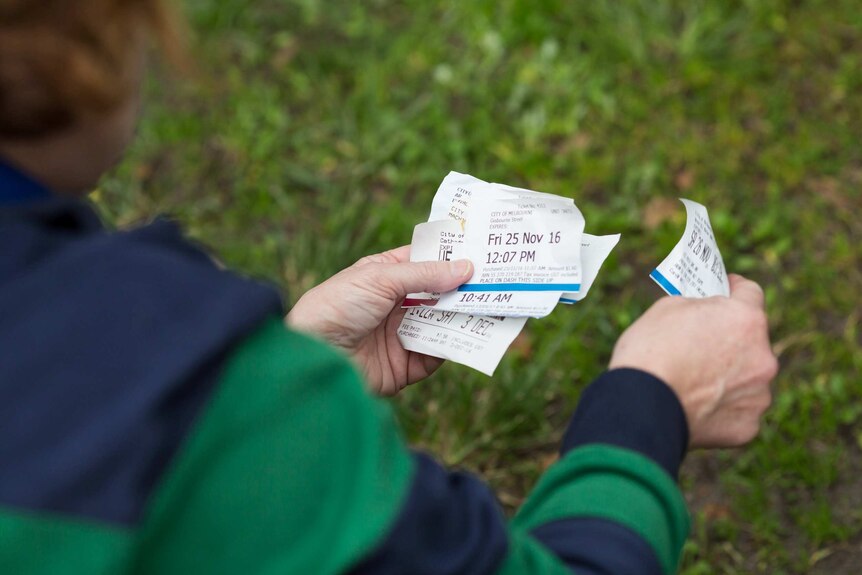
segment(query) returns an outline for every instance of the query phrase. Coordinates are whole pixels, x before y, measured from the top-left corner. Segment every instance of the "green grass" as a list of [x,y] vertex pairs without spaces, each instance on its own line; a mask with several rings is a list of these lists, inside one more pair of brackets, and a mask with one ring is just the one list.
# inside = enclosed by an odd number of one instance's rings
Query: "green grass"
[[549,462],[582,387],[604,368],[617,335],[661,294],[646,275],[682,235],[683,209],[667,202],[682,195],[707,204],[728,269],[756,278],[766,288],[772,334],[782,367],[762,436],[746,450],[690,455],[682,480],[696,518],[683,573],[856,573],[862,558],[862,304],[862,195],[862,11],[853,0],[644,1],[476,0],[469,2],[306,0],[190,0],[185,3],[199,40],[193,82],[155,73],[139,137],[126,162],[104,181],[96,196],[107,218],[123,226],[169,211],[229,265],[279,283],[293,297],[363,255],[409,242],[413,224],[424,220],[437,185],[449,170],[575,198],[586,218],[588,232],[624,234],[587,301],[533,321],[491,379],[454,364],[395,400],[408,437],[446,462],[476,471],[492,484],[509,510],[517,506]]

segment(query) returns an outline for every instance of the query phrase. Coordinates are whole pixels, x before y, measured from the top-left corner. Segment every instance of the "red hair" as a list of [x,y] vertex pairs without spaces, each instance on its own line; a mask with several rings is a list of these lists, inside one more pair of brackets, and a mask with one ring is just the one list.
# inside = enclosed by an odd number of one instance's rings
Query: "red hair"
[[0,0],[0,138],[15,139],[40,137],[71,125],[83,114],[108,112],[126,100],[136,88],[134,62],[136,42],[143,41],[145,36],[155,36],[170,57],[181,55],[179,22],[164,0]]

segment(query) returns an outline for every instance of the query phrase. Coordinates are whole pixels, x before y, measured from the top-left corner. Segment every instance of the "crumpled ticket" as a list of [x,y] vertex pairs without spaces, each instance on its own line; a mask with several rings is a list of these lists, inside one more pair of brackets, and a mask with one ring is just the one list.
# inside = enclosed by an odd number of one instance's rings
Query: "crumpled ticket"
[[681,239],[666,258],[651,272],[650,276],[667,294],[695,298],[703,298],[719,295],[730,296],[730,288],[724,264],[712,228],[706,207],[691,200],[681,199],[686,208],[687,216],[686,228]]
[[508,348],[522,330],[528,318],[524,317],[483,316],[438,310],[432,307],[419,306],[408,309],[398,329],[398,337],[404,349],[449,360],[469,366],[487,375],[491,376]]
[[580,291],[562,294],[559,301],[566,304],[572,304],[585,298],[596,278],[604,262],[619,242],[621,234],[599,236],[584,233],[582,237],[581,254],[582,276]]
[[[404,305],[428,305],[434,300],[436,309],[484,315],[544,317],[552,311],[564,293],[579,292],[581,282],[581,242],[585,221],[572,199],[484,181],[469,175],[451,172],[442,182],[433,201],[428,226],[444,226],[417,230],[411,250],[413,260],[469,258],[474,264],[474,277],[456,291],[445,294],[409,294]],[[453,256],[452,246],[435,245],[436,233],[456,235],[458,230],[464,233],[458,257]],[[441,257],[432,257],[437,249]]]
[[523,328],[528,316],[543,317],[552,311],[558,302],[573,303],[585,297],[604,261],[618,242],[620,236],[594,236],[584,233],[584,218],[572,199],[499,184],[491,184],[468,175],[451,172],[443,181],[433,201],[428,223],[416,225],[411,250],[411,261],[471,259],[475,269],[472,279],[455,291],[444,294],[411,294],[403,301],[407,311],[398,330],[398,337],[405,349],[455,361],[491,375],[507,349]]

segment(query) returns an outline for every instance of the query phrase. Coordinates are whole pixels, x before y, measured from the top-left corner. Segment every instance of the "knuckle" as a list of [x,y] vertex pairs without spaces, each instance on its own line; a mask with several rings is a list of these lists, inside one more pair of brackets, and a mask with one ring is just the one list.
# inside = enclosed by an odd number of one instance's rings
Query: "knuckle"
[[768,330],[768,320],[764,311],[760,309],[751,307],[740,303],[735,311],[739,328],[744,334],[755,334],[766,333]]
[[767,357],[763,363],[763,374],[766,380],[769,381],[773,380],[778,374],[780,367],[779,361],[771,351],[770,351]]
[[768,326],[768,319],[764,310],[753,308],[749,308],[746,319],[747,327],[753,331],[765,331]]
[[755,281],[751,279],[745,278],[745,283],[748,288],[757,293],[764,296],[764,291],[761,285]]
[[761,300],[765,297],[765,293],[763,289],[760,284],[753,280],[745,278],[741,283],[739,287],[748,291],[757,299]]
[[374,280],[384,280],[388,274],[385,274],[382,265],[370,260],[366,262],[366,263],[360,273],[366,275],[369,279]]
[[735,319],[742,317],[746,317],[751,310],[750,306],[736,299],[724,299],[722,300],[718,300],[719,304],[725,307],[725,312]]
[[769,326],[768,318],[766,312],[762,309],[758,309],[753,320],[756,328],[761,331],[767,331]]
[[772,403],[772,393],[767,389],[765,393],[760,397],[756,407],[758,415],[758,419],[760,417],[768,410]]
[[364,266],[378,262],[374,255],[368,255],[359,259],[353,266]]
[[362,267],[362,273],[364,277],[362,283],[365,287],[376,287],[388,291],[396,291],[398,288],[397,281],[387,272],[386,265],[374,262],[370,262]]
[[765,292],[763,288],[758,282],[751,280],[752,285],[755,290],[759,293],[761,297],[765,297]]
[[739,423],[734,434],[734,445],[739,446],[746,445],[756,438],[759,434],[761,425],[759,417],[751,417]]
[[356,267],[365,266],[371,264],[384,264],[401,263],[396,254],[397,249],[393,250],[389,250],[384,252],[366,255],[358,260],[353,266]]
[[749,423],[743,433],[741,439],[741,444],[743,445],[749,443],[755,439],[759,435],[761,426],[759,418]]
[[434,280],[437,276],[440,270],[439,264],[436,262],[432,262],[422,262],[418,270],[423,280],[426,281]]

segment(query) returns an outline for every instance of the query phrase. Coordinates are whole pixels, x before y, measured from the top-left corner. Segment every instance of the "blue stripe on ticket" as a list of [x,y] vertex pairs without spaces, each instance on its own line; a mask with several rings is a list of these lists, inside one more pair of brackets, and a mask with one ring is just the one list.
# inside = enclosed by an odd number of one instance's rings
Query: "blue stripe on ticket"
[[656,269],[651,272],[650,277],[661,287],[670,295],[681,295],[681,292],[672,284],[667,279],[667,278]]
[[580,284],[545,284],[523,283],[501,283],[499,284],[465,284],[460,286],[456,291],[463,292],[486,292],[509,291],[536,291],[540,292],[547,291],[576,292],[580,290]]

